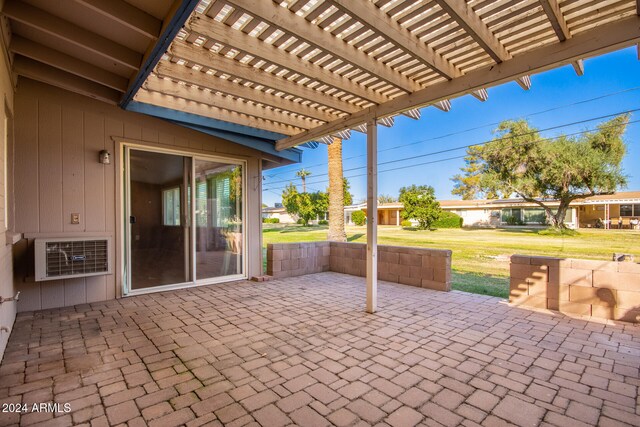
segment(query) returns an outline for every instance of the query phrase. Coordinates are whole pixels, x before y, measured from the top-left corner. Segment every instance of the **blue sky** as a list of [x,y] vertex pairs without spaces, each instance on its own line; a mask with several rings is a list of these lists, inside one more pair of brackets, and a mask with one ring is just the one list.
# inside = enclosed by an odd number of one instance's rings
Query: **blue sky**
[[[450,194],[454,184],[450,179],[464,164],[462,159],[443,160],[464,155],[464,149],[434,155],[430,153],[490,140],[498,123],[507,119],[527,118],[531,124],[539,129],[563,127],[541,132],[547,137],[592,129],[599,122],[607,119],[586,121],[598,117],[640,108],[640,62],[635,48],[629,48],[606,55],[585,60],[585,75],[577,76],[571,65],[532,76],[532,88],[526,92],[514,82],[488,89],[489,100],[481,102],[469,95],[452,100],[451,112],[445,113],[433,107],[423,108],[421,119],[416,121],[402,116],[397,117],[393,128],[378,127],[379,194],[389,194],[397,198],[399,187],[413,184],[433,186],[439,200],[458,198]],[[282,189],[290,180],[300,187],[300,179],[294,175],[302,167],[313,173],[307,178],[307,191],[325,190],[327,186],[327,147],[323,145],[314,150],[304,149],[302,163],[264,171],[263,202],[271,206],[280,201]],[[366,136],[352,131],[352,138],[343,142],[344,175],[349,178],[354,201],[363,200],[366,194],[366,179],[364,166],[366,162]],[[625,136],[628,152],[623,164],[629,182],[626,190],[640,190],[640,110],[632,114],[631,121],[639,121],[629,125]],[[585,121],[579,124],[563,126],[577,121]]]

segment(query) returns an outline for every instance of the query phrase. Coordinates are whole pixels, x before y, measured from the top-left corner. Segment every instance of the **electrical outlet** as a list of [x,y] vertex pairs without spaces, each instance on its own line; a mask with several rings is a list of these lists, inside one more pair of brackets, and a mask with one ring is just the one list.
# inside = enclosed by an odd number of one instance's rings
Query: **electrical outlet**
[[72,213],[71,216],[71,224],[79,224],[80,222],[80,214],[78,213]]

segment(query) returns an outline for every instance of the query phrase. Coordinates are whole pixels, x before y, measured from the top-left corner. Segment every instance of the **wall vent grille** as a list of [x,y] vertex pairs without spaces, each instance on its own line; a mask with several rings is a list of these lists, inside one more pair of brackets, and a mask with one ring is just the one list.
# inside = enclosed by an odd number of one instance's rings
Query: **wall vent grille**
[[40,281],[109,274],[111,273],[111,267],[110,238],[67,238],[65,239],[37,239],[35,243],[36,281]]

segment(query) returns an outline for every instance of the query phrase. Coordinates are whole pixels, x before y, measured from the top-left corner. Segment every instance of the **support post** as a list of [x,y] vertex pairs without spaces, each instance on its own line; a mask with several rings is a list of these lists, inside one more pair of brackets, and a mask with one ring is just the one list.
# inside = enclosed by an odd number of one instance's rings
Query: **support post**
[[366,302],[366,311],[373,314],[377,308],[377,222],[378,218],[377,203],[377,122],[375,119],[367,122],[367,245],[366,278],[367,293]]
[[396,212],[396,225],[399,226],[400,226],[400,212],[399,208]]

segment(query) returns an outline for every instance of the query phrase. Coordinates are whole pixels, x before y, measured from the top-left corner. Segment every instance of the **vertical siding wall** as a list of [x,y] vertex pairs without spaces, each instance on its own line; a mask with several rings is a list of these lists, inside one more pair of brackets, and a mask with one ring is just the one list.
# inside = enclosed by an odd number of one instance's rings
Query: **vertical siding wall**
[[[6,61],[6,53],[3,48],[0,52],[0,90],[3,95],[4,102],[0,104],[0,239],[0,296],[6,298],[16,295],[12,278],[12,245],[7,243],[7,235],[10,231],[12,214],[10,202],[11,190],[11,179],[5,180],[5,173],[10,179],[11,165],[11,154],[13,147],[11,127],[11,120],[13,105],[13,89],[10,70]],[[10,332],[0,331],[0,359],[1,361],[13,325],[16,313],[16,302],[6,302],[0,305],[0,327],[7,327]],[[6,212],[9,221],[4,221]],[[5,203],[9,207],[5,213]],[[6,122],[8,129],[4,126]]]
[[[248,242],[249,276],[261,274],[261,253],[259,244],[260,224],[260,187],[252,184],[259,181],[261,158],[257,151],[139,114],[124,111],[118,108],[20,77],[16,96],[15,205],[16,218],[14,230],[26,234],[15,252],[16,286],[22,293],[18,307],[19,312],[67,306],[116,298],[122,288],[119,263],[114,262],[115,271],[112,275],[43,282],[33,282],[33,239],[41,237],[112,236],[114,261],[118,261],[120,256],[117,224],[119,191],[116,187],[117,162],[113,161],[111,165],[103,165],[98,162],[98,152],[106,148],[115,157],[117,147],[113,137],[150,143],[159,147],[179,149],[196,153],[221,155],[247,160],[247,223],[245,229]],[[71,213],[80,213],[80,225],[70,224]]]

